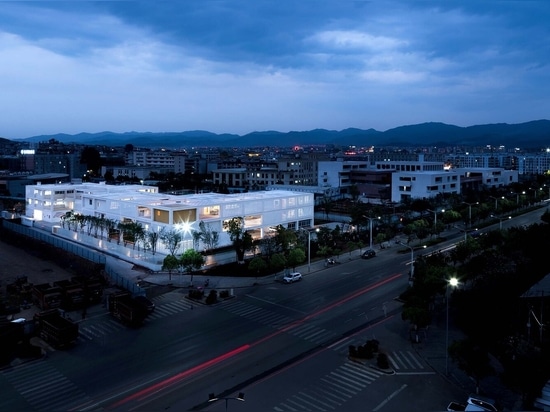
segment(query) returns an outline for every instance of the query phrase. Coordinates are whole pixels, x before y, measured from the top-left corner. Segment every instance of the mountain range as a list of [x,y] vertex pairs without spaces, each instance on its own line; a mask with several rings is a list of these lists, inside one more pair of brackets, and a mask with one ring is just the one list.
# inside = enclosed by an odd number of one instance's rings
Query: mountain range
[[538,148],[550,146],[550,120],[536,120],[517,124],[500,123],[462,127],[443,123],[433,122],[402,126],[383,131],[368,129],[349,128],[340,131],[321,129],[285,132],[269,131],[254,132],[243,135],[229,134],[218,134],[201,130],[178,132],[135,132],[117,133],[111,132],[43,135],[20,139],[11,139],[15,142],[44,142],[53,139],[63,143],[75,143],[89,145],[124,146],[129,143],[137,147],[166,148],[215,147],[257,147],[276,146],[281,147],[325,145],[367,147],[374,146],[394,146],[398,147],[425,146],[486,146],[484,145],[526,148]]

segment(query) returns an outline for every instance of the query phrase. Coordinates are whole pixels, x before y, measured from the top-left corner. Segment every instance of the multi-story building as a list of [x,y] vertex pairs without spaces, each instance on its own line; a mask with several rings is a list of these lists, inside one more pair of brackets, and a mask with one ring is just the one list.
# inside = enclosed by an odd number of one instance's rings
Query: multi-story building
[[481,168],[505,168],[509,169],[513,167],[514,161],[514,155],[510,153],[475,153],[473,154],[447,154],[445,157],[445,161],[450,167],[466,169]]
[[163,168],[148,166],[102,166],[101,170],[101,174],[104,178],[107,173],[111,173],[114,179],[121,178],[133,180],[140,180],[140,181],[148,179],[151,173],[152,172],[161,174],[164,173],[172,172],[174,169],[167,168]]
[[461,190],[469,189],[478,190],[485,188],[499,188],[507,186],[518,181],[518,170],[508,170],[501,168],[477,168],[464,168],[454,169],[460,176],[460,180]]
[[158,188],[153,186],[137,185],[120,186],[90,183],[80,184],[44,184],[30,185],[26,187],[26,219],[31,222],[40,221],[59,223],[68,212],[112,220],[119,222],[139,222],[146,231],[158,232],[164,229],[172,229],[181,231],[184,250],[194,248],[192,232],[199,230],[199,223],[204,222],[210,229],[219,233],[219,247],[231,244],[229,235],[223,228],[224,222],[236,217],[244,217],[244,228],[256,239],[260,239],[274,227],[280,225],[292,229],[313,227],[314,205],[313,194],[277,190],[225,195],[212,193],[178,196],[158,193]]
[[69,175],[71,179],[81,179],[87,173],[86,164],[80,163],[80,153],[35,153],[33,157],[34,159],[34,173],[37,174],[60,173]]
[[519,174],[530,175],[530,174],[537,175],[545,174],[550,172],[550,151],[545,152],[540,154],[535,154],[517,155],[517,169]]
[[[457,194],[461,192],[460,179],[460,175],[455,171],[416,171],[412,168],[408,171],[397,171],[392,174],[391,197],[391,202],[401,202],[407,198],[411,199],[418,198],[430,198],[442,193],[452,193]],[[419,166],[413,164],[412,166]]]

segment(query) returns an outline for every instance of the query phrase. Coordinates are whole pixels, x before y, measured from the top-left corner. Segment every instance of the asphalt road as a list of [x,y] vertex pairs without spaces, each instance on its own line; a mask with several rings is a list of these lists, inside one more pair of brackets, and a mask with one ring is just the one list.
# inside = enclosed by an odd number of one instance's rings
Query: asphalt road
[[[154,298],[157,308],[141,329],[128,329],[110,317],[102,307],[93,308],[80,326],[80,342],[70,350],[50,353],[47,358],[2,371],[0,378],[3,395],[0,401],[0,410],[168,410],[223,410],[225,399],[208,404],[208,394],[213,393],[224,398],[234,398],[239,391],[246,391],[246,403],[230,399],[231,408],[246,410],[317,410],[311,404],[318,401],[337,410],[394,410],[398,407],[408,410],[441,410],[449,399],[457,399],[456,389],[441,381],[411,350],[406,322],[401,321],[395,297],[406,287],[410,253],[397,253],[398,247],[380,252],[375,259],[343,262],[292,285],[275,284],[242,290],[237,297],[213,307],[192,307],[181,293],[174,292]],[[392,360],[392,367],[401,372],[395,375],[377,374],[367,365],[358,369],[346,357],[348,344],[362,344],[366,338],[377,338]]]

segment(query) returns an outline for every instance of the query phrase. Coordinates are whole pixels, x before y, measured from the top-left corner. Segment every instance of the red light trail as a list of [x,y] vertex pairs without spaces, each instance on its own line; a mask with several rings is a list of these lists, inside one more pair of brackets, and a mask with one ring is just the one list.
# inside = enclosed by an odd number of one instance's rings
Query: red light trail
[[285,327],[274,332],[250,344],[243,345],[226,353],[209,360],[189,369],[157,383],[119,401],[109,407],[109,409],[117,408],[130,401],[141,400],[147,397],[171,386],[194,374],[220,363],[241,353],[253,347],[261,344],[304,323],[305,322],[322,314],[334,308],[352,300],[360,296],[401,277],[403,274],[395,274],[391,276],[355,292],[319,310],[291,323]]

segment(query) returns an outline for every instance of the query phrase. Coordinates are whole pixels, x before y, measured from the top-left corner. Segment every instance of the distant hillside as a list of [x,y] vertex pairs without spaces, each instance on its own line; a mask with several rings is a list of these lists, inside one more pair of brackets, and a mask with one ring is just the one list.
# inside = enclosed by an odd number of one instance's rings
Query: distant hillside
[[354,145],[359,147],[378,146],[417,146],[466,145],[479,146],[486,145],[528,148],[535,148],[550,146],[550,120],[538,120],[519,124],[492,124],[463,127],[434,122],[401,126],[383,132],[372,129],[367,130],[351,128],[338,131],[321,129],[285,132],[271,131],[254,132],[241,136],[233,134],[217,134],[206,131],[164,132],[136,132],[116,133],[110,132],[92,133],[44,135],[14,140],[21,141],[41,142],[55,139],[64,143],[74,143],[94,145],[121,146],[129,144],[139,147],[160,147],[173,148],[204,147],[246,147],[323,145],[330,144],[338,146]]

